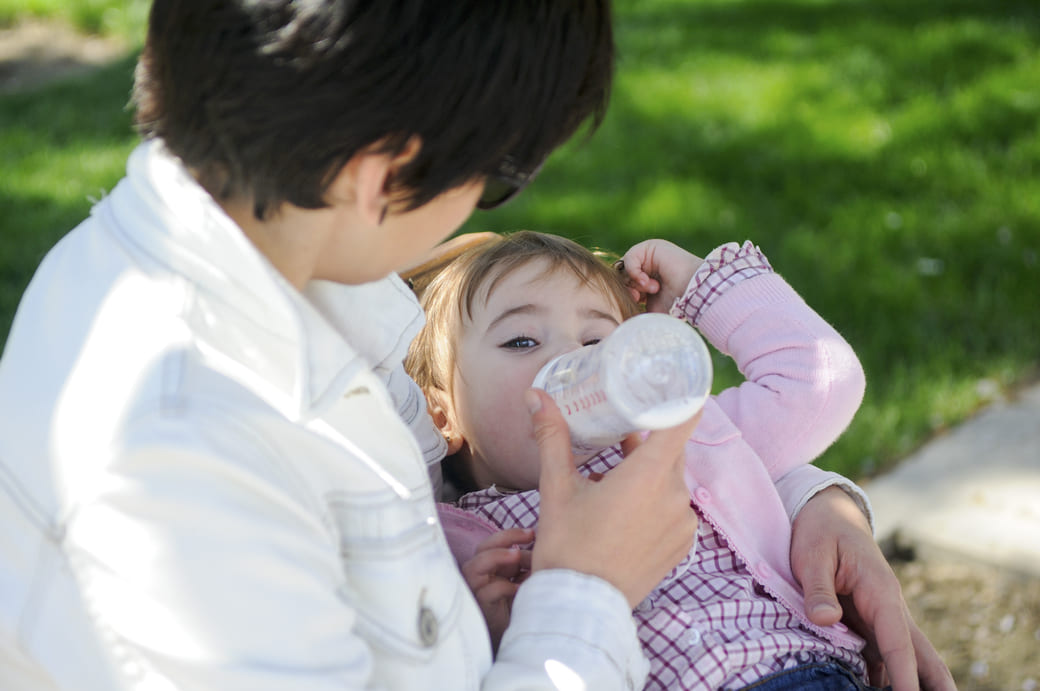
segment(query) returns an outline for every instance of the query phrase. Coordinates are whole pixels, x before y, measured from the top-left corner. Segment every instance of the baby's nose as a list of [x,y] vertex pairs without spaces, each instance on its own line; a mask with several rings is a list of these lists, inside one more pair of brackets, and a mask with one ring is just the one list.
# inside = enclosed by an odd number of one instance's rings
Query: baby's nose
[[565,343],[553,354],[552,359],[560,358],[559,357],[582,349],[585,345],[575,338],[574,340],[570,340]]

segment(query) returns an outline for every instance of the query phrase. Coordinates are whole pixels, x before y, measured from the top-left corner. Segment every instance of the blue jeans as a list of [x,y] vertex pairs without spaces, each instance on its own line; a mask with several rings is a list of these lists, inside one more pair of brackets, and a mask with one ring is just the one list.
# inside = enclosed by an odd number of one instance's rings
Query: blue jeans
[[811,663],[770,675],[746,687],[742,691],[880,691],[876,688],[863,683],[857,675],[838,663]]

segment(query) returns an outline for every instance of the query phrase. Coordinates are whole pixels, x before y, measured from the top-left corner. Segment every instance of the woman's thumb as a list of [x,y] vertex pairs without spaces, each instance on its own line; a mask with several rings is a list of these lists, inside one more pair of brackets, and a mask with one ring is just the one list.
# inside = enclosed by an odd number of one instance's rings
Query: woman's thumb
[[533,434],[538,447],[541,461],[539,488],[542,494],[550,493],[569,484],[576,475],[570,445],[570,435],[566,421],[553,401],[543,390],[531,388],[524,393],[525,402],[532,416]]

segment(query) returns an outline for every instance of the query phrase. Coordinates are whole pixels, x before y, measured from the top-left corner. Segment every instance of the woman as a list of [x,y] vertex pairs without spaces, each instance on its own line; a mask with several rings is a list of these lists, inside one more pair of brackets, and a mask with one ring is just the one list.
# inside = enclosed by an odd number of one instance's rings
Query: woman
[[[696,527],[682,490],[679,450],[693,423],[655,435],[633,454],[633,476],[590,487],[573,475],[562,422],[545,404],[533,416],[543,453],[545,501],[533,576],[517,596],[511,625],[494,664],[481,616],[452,562],[436,520],[421,448],[430,422],[414,414],[415,388],[399,376],[399,362],[423,317],[394,270],[414,263],[474,210],[498,204],[526,183],[550,151],[605,108],[612,65],[610,20],[606,1],[445,2],[441,0],[188,2],[156,0],[135,84],[136,120],[146,140],[129,158],[127,176],[45,259],[22,300],[0,367],[0,518],[3,522],[0,675],[11,688],[549,688],[579,678],[590,688],[638,688],[646,672],[629,611],[689,549]],[[813,514],[832,514],[821,493],[799,516],[821,548],[834,550],[835,529]],[[859,514],[846,523],[863,545],[865,520]],[[867,559],[867,551],[841,549],[829,557]],[[870,603],[882,591],[850,585]],[[607,558],[617,550],[630,556],[623,566]],[[913,657],[907,633],[897,649]],[[398,409],[414,422],[411,434]]]

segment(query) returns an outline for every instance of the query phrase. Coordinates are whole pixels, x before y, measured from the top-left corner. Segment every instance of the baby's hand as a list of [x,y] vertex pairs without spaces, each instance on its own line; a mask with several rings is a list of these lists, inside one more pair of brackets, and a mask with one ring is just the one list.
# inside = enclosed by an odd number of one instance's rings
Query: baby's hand
[[647,311],[667,313],[675,300],[684,293],[694,273],[704,260],[665,240],[655,239],[638,243],[627,251],[622,259],[621,269],[626,275],[630,293],[637,302],[646,302]]
[[501,531],[487,538],[477,546],[474,556],[461,566],[462,574],[474,594],[487,623],[493,649],[497,651],[500,640],[509,623],[512,603],[520,584],[530,574],[532,551],[517,547],[534,541],[534,530],[516,528]]

